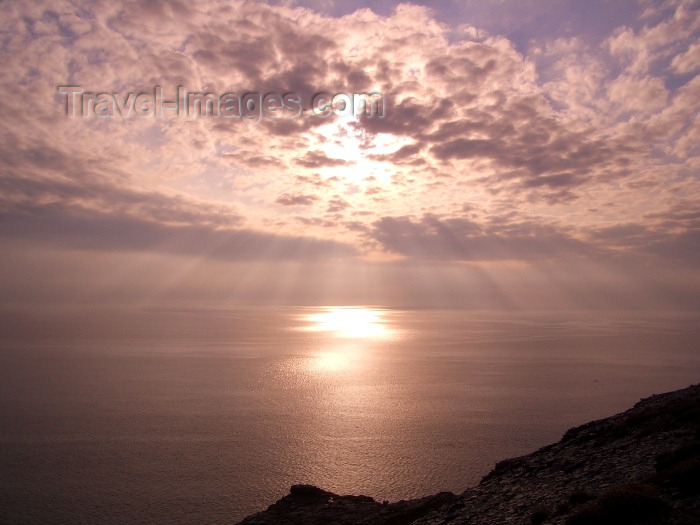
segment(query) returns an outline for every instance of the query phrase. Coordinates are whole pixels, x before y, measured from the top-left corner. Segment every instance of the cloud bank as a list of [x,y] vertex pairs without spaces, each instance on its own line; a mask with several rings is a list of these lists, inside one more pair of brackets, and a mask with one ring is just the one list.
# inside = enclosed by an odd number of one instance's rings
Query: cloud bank
[[[334,284],[333,268],[362,267],[365,293],[382,286],[390,299],[421,302],[426,287],[416,286],[413,294],[391,288],[412,285],[386,279],[399,265],[421,275],[428,267],[448,290],[450,282],[482,280],[508,296],[515,274],[532,284],[545,272],[561,286],[567,279],[550,274],[553,267],[582,269],[569,276],[603,288],[617,282],[622,294],[637,285],[655,298],[675,296],[681,275],[689,289],[700,290],[696,272],[700,258],[700,145],[700,8],[691,2],[596,7],[610,22],[593,31],[574,4],[561,3],[547,17],[569,17],[569,29],[558,33],[516,13],[517,5],[479,7],[475,4],[397,4],[374,11],[334,3],[323,9],[291,2],[3,3],[0,78],[0,236],[16,251],[5,259],[13,268],[0,289],[17,291],[14,283],[27,280],[18,261],[74,251],[87,259],[102,253],[183,257],[214,265],[226,261],[250,265],[249,278],[265,280],[253,265],[316,263],[324,266],[323,279],[297,272],[299,298],[305,290],[353,289]],[[180,85],[201,93],[295,93],[301,100],[302,114],[295,118],[262,118],[256,126],[237,118],[68,118],[59,86],[79,86],[93,93],[135,93],[159,86],[173,94]],[[312,99],[319,93],[382,93],[386,116],[322,117],[312,114]],[[89,288],[100,272],[93,268],[80,286]],[[650,266],[660,282],[649,283]],[[353,279],[339,269],[337,279]]]

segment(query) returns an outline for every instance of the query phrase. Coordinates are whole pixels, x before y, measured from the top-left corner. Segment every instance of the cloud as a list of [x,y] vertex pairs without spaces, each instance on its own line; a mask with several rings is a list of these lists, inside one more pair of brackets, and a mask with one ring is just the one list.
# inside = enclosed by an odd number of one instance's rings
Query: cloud
[[330,199],[328,204],[327,213],[337,213],[341,212],[352,206],[347,202],[347,201],[337,195]]
[[315,151],[311,151],[306,153],[303,157],[295,159],[295,163],[306,168],[313,168],[330,167],[347,165],[349,163],[341,159],[334,158],[330,158],[322,152]]
[[425,215],[418,220],[407,217],[384,217],[374,223],[369,236],[385,249],[400,255],[422,259],[477,261],[526,260],[555,257],[559,258],[587,253],[588,249],[585,244],[560,231],[553,227],[529,222],[512,223],[484,226],[465,218],[441,218],[431,215]]
[[[445,123],[435,132],[425,137],[433,144],[429,151],[439,161],[462,160],[485,160],[497,171],[493,180],[515,180],[521,188],[538,191],[560,190],[564,188],[573,189],[591,181],[598,173],[607,177],[624,177],[630,174],[627,168],[631,161],[631,157],[643,155],[643,148],[626,140],[603,139],[591,128],[573,131],[562,126],[558,120],[546,110],[545,102],[540,98],[532,97],[528,99],[507,101],[501,106],[491,106],[468,113],[465,119]],[[482,138],[468,138],[464,136],[477,136]]]
[[[36,210],[53,206],[90,210],[98,210],[102,213],[129,216],[140,219],[168,224],[198,224],[216,227],[229,227],[239,225],[244,221],[233,206],[199,199],[173,192],[166,193],[142,188],[125,182],[127,175],[74,158],[48,146],[26,149],[0,147],[6,160],[0,180],[0,211],[20,218],[27,209]],[[109,174],[122,179],[121,184],[116,184],[110,179]]]
[[611,100],[619,104],[624,111],[634,111],[638,113],[654,112],[666,107],[668,98],[668,92],[661,78],[648,77],[634,77],[626,75],[619,77],[609,84],[608,93]]
[[685,53],[677,55],[672,59],[671,66],[676,74],[687,74],[696,72],[700,67],[700,43],[692,44]]
[[349,245],[334,241],[303,237],[270,234],[253,230],[212,227],[208,225],[188,224],[167,224],[159,221],[142,219],[127,215],[109,214],[95,210],[50,205],[34,208],[28,207],[0,215],[0,236],[34,242],[38,241],[47,246],[84,250],[137,251],[178,254],[206,258],[241,261],[278,260],[316,260],[326,258],[351,257],[357,254],[356,249]]
[[409,144],[400,148],[395,152],[388,154],[379,154],[371,155],[370,158],[393,163],[401,163],[407,160],[419,160],[418,155],[421,150],[421,146],[417,144]]
[[308,195],[300,194],[296,195],[288,194],[283,194],[276,199],[275,202],[284,206],[307,206],[313,204],[319,198],[314,195]]
[[[691,2],[672,2],[642,7],[597,6],[592,11],[575,8],[566,28],[550,27],[528,34],[541,18],[557,21],[566,14],[562,6],[552,10],[536,4],[515,8],[496,20],[503,7],[477,4],[398,5],[354,10],[342,3],[327,9],[304,8],[292,3],[229,2],[59,3],[0,3],[3,42],[0,66],[0,208],[3,236],[38,247],[58,245],[97,250],[157,251],[241,261],[347,257],[390,258],[442,261],[551,263],[570,256],[606,265],[623,257],[641,257],[653,264],[694,264],[697,225],[687,212],[700,207],[700,186],[695,175],[700,169],[700,79],[697,75],[700,10]],[[87,91],[126,94],[162,87],[171,99],[180,84],[193,91],[215,93],[297,93],[301,98],[301,114],[291,118],[261,118],[260,123],[223,118],[68,118],[57,86],[80,85]],[[318,117],[310,109],[314,94],[381,92],[385,116]],[[575,25],[600,13],[611,13],[610,19],[594,28]]]

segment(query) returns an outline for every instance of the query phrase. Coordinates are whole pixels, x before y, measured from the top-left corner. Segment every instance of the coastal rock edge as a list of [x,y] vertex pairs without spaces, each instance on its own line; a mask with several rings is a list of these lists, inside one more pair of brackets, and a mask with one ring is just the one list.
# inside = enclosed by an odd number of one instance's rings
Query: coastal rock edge
[[288,494],[262,512],[245,518],[239,525],[492,525],[501,523],[575,525],[602,524],[655,524],[688,525],[700,523],[700,383],[681,390],[652,396],[642,400],[626,412],[569,429],[560,441],[524,456],[501,461],[475,486],[458,495],[442,493],[417,499],[392,503],[378,502],[367,496],[341,496],[310,485],[293,485]]

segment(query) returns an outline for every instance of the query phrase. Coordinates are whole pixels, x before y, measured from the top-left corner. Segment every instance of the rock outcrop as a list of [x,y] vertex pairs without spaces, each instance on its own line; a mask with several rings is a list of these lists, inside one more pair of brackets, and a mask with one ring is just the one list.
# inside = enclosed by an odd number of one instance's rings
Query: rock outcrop
[[688,525],[700,523],[700,384],[685,389],[644,399],[624,413],[570,429],[560,441],[528,455],[502,461],[476,486],[468,489],[461,495],[442,493],[418,499],[393,503],[379,503],[366,496],[340,496],[309,485],[295,485],[287,495],[264,511],[243,520],[240,525],[286,524],[293,525],[368,524],[385,525],[456,525],[531,524],[573,525],[606,524],[657,524]]
[[380,503],[367,496],[340,496],[311,485],[293,485],[290,490],[290,494],[284,497],[263,512],[247,518],[240,525],[284,524],[295,525],[328,525],[333,524],[344,525],[367,524],[398,525],[412,522],[432,512],[457,501],[459,497],[447,492],[414,500],[391,503]]

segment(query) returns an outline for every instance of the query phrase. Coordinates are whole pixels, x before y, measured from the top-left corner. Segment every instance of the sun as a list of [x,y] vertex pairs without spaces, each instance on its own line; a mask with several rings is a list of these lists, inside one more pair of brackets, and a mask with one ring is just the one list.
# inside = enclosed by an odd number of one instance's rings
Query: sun
[[349,117],[337,119],[318,128],[316,140],[321,151],[330,159],[335,159],[341,163],[335,165],[323,166],[320,171],[321,175],[325,178],[336,177],[353,181],[362,185],[363,181],[369,180],[382,184],[388,184],[394,171],[390,163],[383,162],[382,158],[396,152],[402,147],[410,143],[408,139],[385,133],[379,133],[368,139],[361,127],[357,118]]

